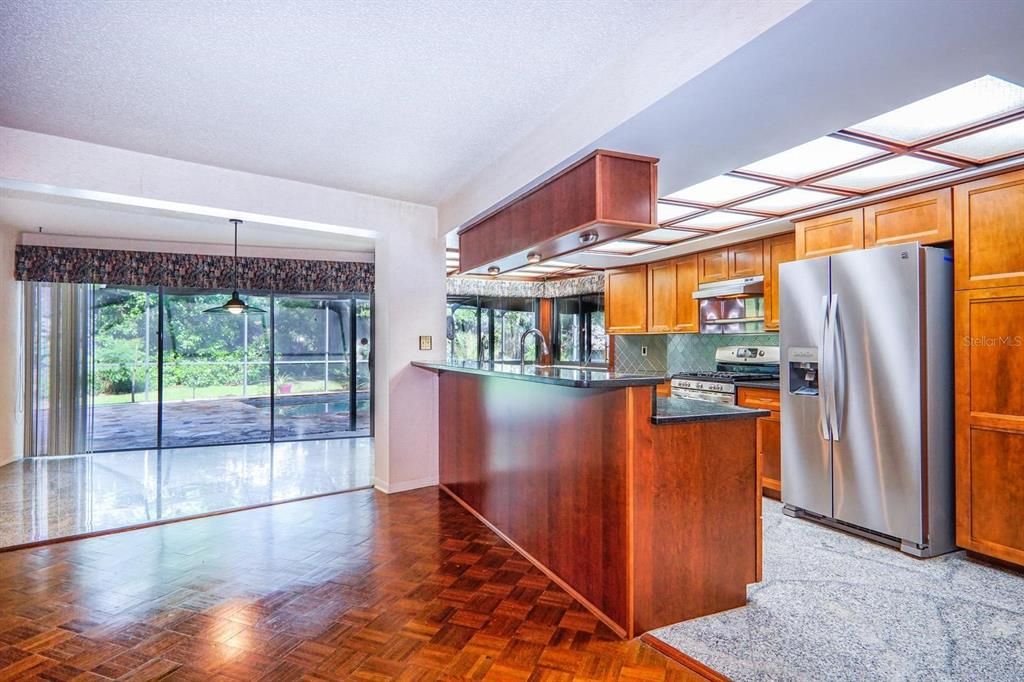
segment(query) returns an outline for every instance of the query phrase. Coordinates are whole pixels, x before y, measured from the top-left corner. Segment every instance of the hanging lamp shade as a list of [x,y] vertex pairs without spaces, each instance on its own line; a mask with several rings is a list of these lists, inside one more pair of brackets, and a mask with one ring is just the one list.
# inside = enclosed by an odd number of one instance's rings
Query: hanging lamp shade
[[224,304],[204,310],[205,313],[237,315],[251,313],[265,313],[266,311],[255,306],[248,305],[238,294],[238,226],[242,221],[239,219],[231,219],[230,221],[234,226],[234,250],[232,262],[233,270],[233,287],[231,296]]

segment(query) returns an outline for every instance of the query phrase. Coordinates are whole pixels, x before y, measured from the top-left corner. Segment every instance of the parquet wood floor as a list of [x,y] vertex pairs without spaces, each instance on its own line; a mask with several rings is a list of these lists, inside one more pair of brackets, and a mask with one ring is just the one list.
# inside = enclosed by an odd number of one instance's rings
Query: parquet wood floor
[[587,611],[440,490],[431,488],[388,496],[372,491],[362,491],[0,554],[0,680],[384,680],[691,680],[700,678],[638,641],[620,642]]

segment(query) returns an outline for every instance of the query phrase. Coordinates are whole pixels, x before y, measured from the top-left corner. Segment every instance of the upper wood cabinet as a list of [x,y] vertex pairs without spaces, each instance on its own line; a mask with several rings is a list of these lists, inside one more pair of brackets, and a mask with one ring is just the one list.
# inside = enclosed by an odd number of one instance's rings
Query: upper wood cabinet
[[632,333],[645,333],[647,329],[647,311],[648,307],[647,292],[647,264],[605,270],[605,320],[606,330],[609,334]]
[[729,279],[762,275],[764,273],[763,246],[762,239],[750,242],[728,247],[728,275]]
[[765,295],[765,330],[778,330],[780,323],[780,298],[779,265],[796,259],[795,250],[795,235],[792,232],[763,240],[763,251]]
[[762,275],[764,270],[762,239],[719,249],[698,253],[698,283],[708,283],[738,278]]
[[955,302],[956,352],[956,473],[957,545],[998,559],[1024,565],[1024,525],[1019,517],[1024,505],[1024,384],[1024,339],[1019,322],[1024,319],[1024,286],[957,291]]
[[1024,169],[955,186],[954,191],[955,281],[957,290],[1024,285]]
[[648,264],[647,300],[648,312],[648,332],[669,332],[674,330],[676,314],[677,295],[675,262],[671,260]]
[[714,250],[702,252],[698,254],[698,279],[699,283],[706,283],[719,281],[723,281],[729,279],[729,248],[723,248]]
[[951,241],[953,236],[952,188],[942,189],[871,205],[864,208],[864,247],[870,247],[918,241],[927,244]]
[[800,259],[820,257],[864,248],[864,210],[859,208],[852,210],[802,221],[795,222],[795,237],[796,257]]
[[691,254],[674,260],[676,294],[675,299],[676,310],[673,331],[680,332],[699,332],[699,302],[693,298],[693,293],[698,289],[698,254]]

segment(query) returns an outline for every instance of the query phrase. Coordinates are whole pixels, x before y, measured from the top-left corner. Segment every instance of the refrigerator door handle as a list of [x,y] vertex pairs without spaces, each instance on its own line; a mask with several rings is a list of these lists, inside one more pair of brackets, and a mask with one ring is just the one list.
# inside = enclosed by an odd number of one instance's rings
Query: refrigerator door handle
[[845,347],[839,308],[839,298],[837,293],[831,296],[830,333],[830,342],[831,346],[830,361],[830,378],[829,382],[831,410],[830,417],[830,431],[835,442],[841,439],[841,417],[845,401],[846,378],[845,373]]
[[829,387],[830,375],[828,368],[828,351],[830,344],[830,332],[829,315],[830,307],[828,294],[821,297],[821,311],[822,323],[818,373],[819,385],[818,395],[819,399],[819,431],[824,441],[832,441],[830,422],[829,397],[831,391]]

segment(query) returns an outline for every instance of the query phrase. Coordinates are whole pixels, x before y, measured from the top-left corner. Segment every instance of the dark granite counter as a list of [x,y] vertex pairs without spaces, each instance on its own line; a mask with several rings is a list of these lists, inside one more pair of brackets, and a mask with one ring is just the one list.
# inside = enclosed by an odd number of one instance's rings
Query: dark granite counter
[[780,390],[780,379],[772,379],[770,380],[738,380],[734,382],[734,386],[741,387],[762,388],[770,390]]
[[734,419],[765,417],[771,415],[770,411],[750,409],[706,401],[680,398],[659,397],[656,402],[654,415],[651,419],[652,423],[656,425]]
[[667,379],[664,374],[619,373],[602,369],[581,369],[551,366],[540,366],[528,364],[521,370],[518,363],[488,363],[466,362],[456,364],[417,362],[411,362],[413,366],[436,372],[451,372],[520,380],[579,388],[622,388],[638,386],[654,386],[662,383]]

